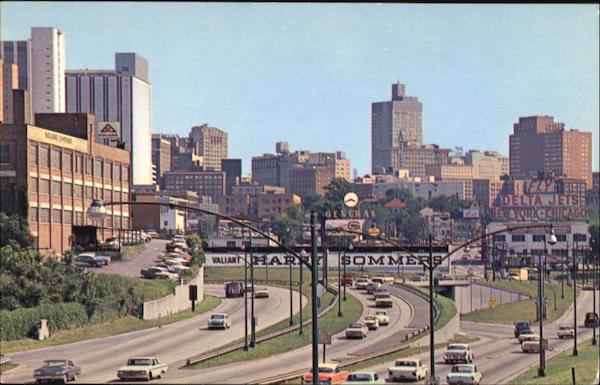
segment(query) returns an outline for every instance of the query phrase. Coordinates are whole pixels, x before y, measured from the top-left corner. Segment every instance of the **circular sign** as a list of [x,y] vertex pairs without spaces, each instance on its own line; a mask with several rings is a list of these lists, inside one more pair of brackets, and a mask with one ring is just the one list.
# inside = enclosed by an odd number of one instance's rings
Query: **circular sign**
[[352,208],[356,207],[359,203],[359,199],[356,193],[352,192],[348,192],[344,197],[344,203],[347,207]]
[[380,230],[376,227],[372,227],[368,229],[368,232],[369,236],[373,237],[377,237],[380,233]]

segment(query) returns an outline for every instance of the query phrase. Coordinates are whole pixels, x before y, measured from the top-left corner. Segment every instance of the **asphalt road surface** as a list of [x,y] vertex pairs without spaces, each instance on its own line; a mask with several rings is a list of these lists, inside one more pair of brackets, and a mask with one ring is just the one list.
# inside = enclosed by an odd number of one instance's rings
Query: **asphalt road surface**
[[[170,371],[182,366],[187,358],[213,349],[243,337],[244,333],[244,305],[243,298],[225,299],[223,285],[206,285],[206,292],[221,297],[223,302],[211,312],[186,320],[156,328],[122,334],[109,337],[27,352],[11,354],[12,360],[20,364],[17,368],[2,374],[1,383],[21,383],[31,381],[33,370],[41,365],[42,360],[56,358],[71,359],[82,368],[82,374],[77,381],[85,383],[100,383],[116,380],[116,373],[119,367],[124,366],[128,358],[135,356],[158,356],[163,363],[169,364]],[[259,321],[257,329],[260,330],[289,317],[289,293],[288,289],[269,287],[270,298],[255,300],[256,314]],[[232,319],[232,328],[227,330],[208,330],[206,326],[210,313],[227,312]],[[298,301],[294,300],[295,312],[299,311]],[[169,372],[164,376],[167,380],[173,372]]]
[[[309,345],[283,354],[263,359],[244,362],[239,362],[207,369],[196,370],[186,369],[177,371],[161,382],[186,383],[242,383],[257,380],[291,371],[311,367],[311,346]],[[391,319],[389,326],[383,326],[375,331],[370,331],[366,339],[362,340],[357,339],[347,340],[344,331],[332,336],[332,345],[327,346],[327,361],[333,361],[346,358],[350,355],[360,354],[362,349],[381,346],[398,331],[403,329],[413,320],[413,309],[409,304],[400,298],[394,297],[394,306],[387,309]],[[363,315],[374,314],[376,309],[371,295],[366,295],[365,291],[358,291],[350,288],[349,292],[357,296],[364,306]],[[322,351],[320,347],[319,359],[322,360]]]
[[165,251],[165,245],[171,241],[159,239],[152,239],[151,241],[145,244],[144,250],[129,260],[125,261],[115,261],[104,267],[100,268],[90,268],[89,270],[94,272],[111,273],[134,277],[139,277],[141,269],[150,267],[154,265],[158,262],[158,256]]

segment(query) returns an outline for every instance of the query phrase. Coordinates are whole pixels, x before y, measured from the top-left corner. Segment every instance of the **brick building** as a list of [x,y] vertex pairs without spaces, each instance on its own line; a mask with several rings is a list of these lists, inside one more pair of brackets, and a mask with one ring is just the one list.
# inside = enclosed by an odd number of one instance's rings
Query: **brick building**
[[200,196],[210,196],[215,202],[226,193],[226,177],[224,171],[196,171],[192,172],[180,171],[169,171],[164,174],[164,188],[170,190],[187,190],[195,192]]

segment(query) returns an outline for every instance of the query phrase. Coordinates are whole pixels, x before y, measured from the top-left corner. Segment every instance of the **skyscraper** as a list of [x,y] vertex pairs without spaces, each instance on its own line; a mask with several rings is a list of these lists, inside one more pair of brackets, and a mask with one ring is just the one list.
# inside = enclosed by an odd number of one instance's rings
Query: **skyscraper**
[[192,127],[190,137],[195,144],[198,155],[202,156],[204,160],[204,170],[211,171],[221,171],[221,160],[228,158],[228,134],[220,129],[203,124],[204,125]]
[[557,176],[586,180],[588,188],[592,186],[592,146],[591,142],[592,136],[590,132],[582,132],[573,129],[567,130],[564,123],[554,122],[554,118],[550,116],[533,116],[529,117],[520,117],[519,122],[514,124],[514,131],[509,139],[509,154],[510,176],[516,178],[526,179],[534,177],[540,172],[551,171]]
[[422,106],[417,97],[405,96],[405,84],[396,83],[392,85],[392,99],[388,101],[372,103],[372,173],[377,174],[384,172],[392,173],[400,169],[399,162],[399,153],[401,145],[418,146],[422,145]]
[[108,121],[118,134],[118,138],[109,139],[100,135],[100,128],[96,133],[98,142],[114,146],[118,144],[117,140],[124,143],[124,148],[131,152],[132,162],[132,179],[134,185],[147,185],[152,184],[152,157],[151,142],[152,120],[151,105],[152,87],[148,79],[148,63],[146,59],[134,53],[115,53],[115,70],[70,70],[66,72],[66,85],[67,93],[66,104],[67,112],[84,112],[94,114],[99,125],[104,125]]

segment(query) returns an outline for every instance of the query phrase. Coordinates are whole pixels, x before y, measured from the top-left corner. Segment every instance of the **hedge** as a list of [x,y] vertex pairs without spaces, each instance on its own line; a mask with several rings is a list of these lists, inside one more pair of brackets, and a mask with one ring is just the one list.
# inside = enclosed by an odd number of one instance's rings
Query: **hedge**
[[84,306],[78,303],[59,303],[55,304],[46,304],[32,308],[22,308],[12,311],[0,311],[0,338],[4,341],[14,340],[29,337],[35,338],[37,322],[41,319],[47,319],[49,327],[51,333],[58,330],[75,328],[83,326],[88,322],[88,318],[86,310]]

